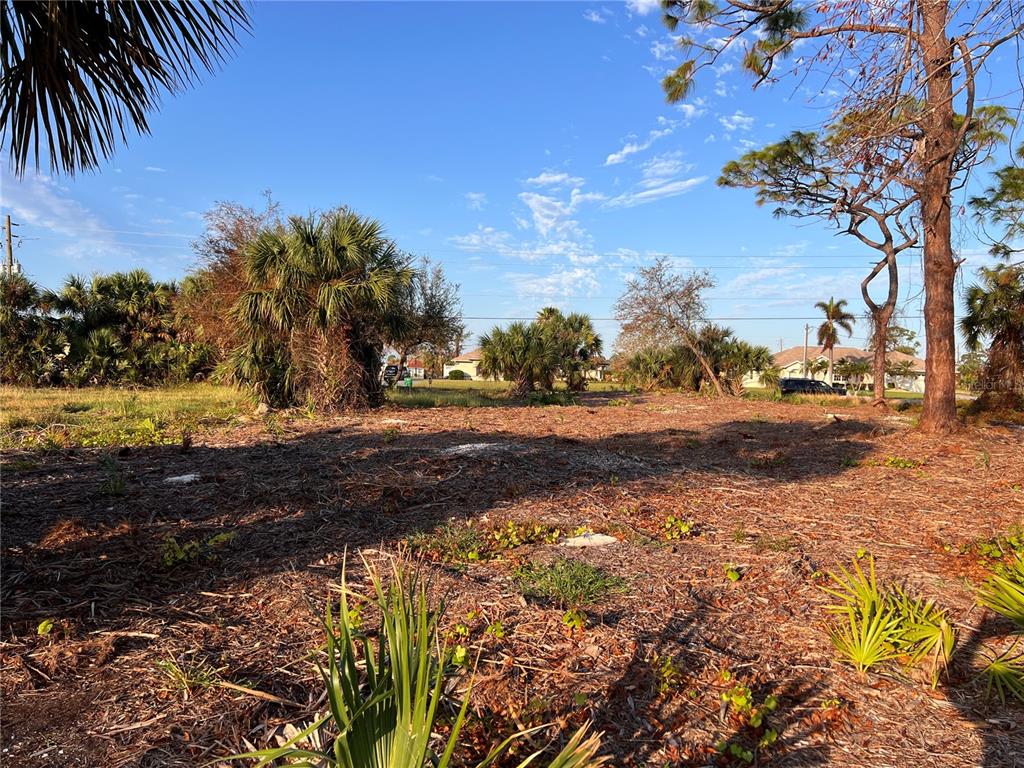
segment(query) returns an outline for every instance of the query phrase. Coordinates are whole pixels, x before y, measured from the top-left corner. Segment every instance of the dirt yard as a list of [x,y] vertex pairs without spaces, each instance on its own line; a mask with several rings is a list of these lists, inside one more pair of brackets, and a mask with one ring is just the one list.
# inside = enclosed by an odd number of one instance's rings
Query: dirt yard
[[[720,698],[740,681],[757,701],[778,697],[771,721],[780,736],[757,757],[761,765],[926,766],[1024,766],[1024,707],[988,698],[977,673],[985,654],[1011,646],[1011,626],[975,605],[970,588],[987,574],[972,543],[997,537],[1024,521],[1024,431],[1011,425],[972,429],[938,443],[915,432],[903,416],[856,408],[708,400],[681,395],[617,396],[593,393],[578,407],[396,409],[328,420],[258,421],[193,439],[191,446],[6,453],[3,477],[2,755],[4,766],[192,766],[247,748],[272,744],[289,723],[306,723],[324,704],[312,659],[321,641],[320,615],[348,551],[350,582],[364,579],[358,553],[373,559],[413,538],[420,545],[437,594],[448,597],[446,629],[479,660],[472,695],[474,717],[467,735],[482,755],[501,733],[548,721],[569,727],[593,719],[616,766],[745,765],[715,748],[744,737]],[[825,628],[825,574],[858,554],[873,554],[879,574],[947,607],[959,633],[953,666],[937,688],[896,665],[862,676],[837,660]],[[562,607],[523,597],[511,576],[518,563],[551,561],[559,555],[587,560],[625,581],[625,587],[587,609],[584,627],[567,627]],[[572,550],[543,540],[509,548],[490,558],[461,558],[432,532],[453,518],[486,539],[509,521],[537,523],[570,534],[581,528],[612,535],[616,544]],[[669,515],[694,522],[694,535],[666,538]],[[165,479],[192,473],[197,482],[176,484]]]

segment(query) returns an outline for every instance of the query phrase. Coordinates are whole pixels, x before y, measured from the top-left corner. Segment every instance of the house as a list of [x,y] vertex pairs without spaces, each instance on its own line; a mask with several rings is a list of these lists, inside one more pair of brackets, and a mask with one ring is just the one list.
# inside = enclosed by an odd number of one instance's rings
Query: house
[[425,378],[425,366],[423,361],[418,358],[411,358],[406,361],[406,367],[411,377],[415,379],[421,379]]
[[600,381],[604,381],[609,374],[611,365],[609,361],[600,355],[597,355],[589,360],[591,367],[587,369],[585,375],[588,380]]
[[443,368],[443,377],[448,378],[450,372],[457,370],[461,371],[469,378],[473,379],[484,378],[479,373],[479,366],[482,356],[480,348],[476,348],[454,358],[451,363],[445,364]]
[[[899,352],[891,352],[888,356],[889,365],[902,363],[906,361],[911,363],[913,375],[899,376],[887,375],[886,388],[899,389],[916,392],[924,392],[925,360]],[[774,363],[780,370],[780,378],[817,378],[823,380],[827,377],[825,373],[804,372],[804,359],[805,349],[802,345],[780,351],[773,356]],[[868,350],[854,347],[836,346],[833,352],[833,358],[836,364],[842,359],[853,360],[863,360],[871,364],[874,354]],[[808,367],[816,361],[828,362],[828,355],[819,348],[809,346],[806,350]],[[748,373],[744,377],[742,382],[744,387],[762,387],[759,372]],[[861,388],[870,389],[873,385],[873,377],[869,372],[860,383]],[[833,383],[848,384],[845,378],[836,373],[833,377]]]

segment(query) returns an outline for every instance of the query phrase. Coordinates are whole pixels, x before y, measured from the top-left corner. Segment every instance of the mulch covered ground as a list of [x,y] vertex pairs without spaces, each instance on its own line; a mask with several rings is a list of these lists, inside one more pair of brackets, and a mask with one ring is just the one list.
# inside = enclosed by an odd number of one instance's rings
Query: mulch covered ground
[[[976,675],[986,653],[1011,645],[1011,627],[974,604],[970,587],[986,575],[970,543],[1000,535],[1024,520],[1024,430],[1010,426],[973,427],[942,441],[919,434],[897,413],[650,394],[621,401],[593,394],[579,407],[390,410],[328,420],[297,419],[272,428],[260,422],[193,440],[193,446],[7,455],[3,479],[2,764],[14,766],[169,766],[201,764],[251,745],[264,746],[321,710],[322,698],[311,654],[321,642],[318,618],[348,552],[350,582],[365,580],[359,553],[372,560],[452,518],[473,523],[484,535],[507,521],[535,521],[570,532],[583,526],[619,539],[607,547],[573,550],[542,542],[514,548],[495,559],[446,564],[445,552],[428,553],[433,588],[448,599],[446,629],[465,624],[470,657],[480,656],[472,693],[474,718],[465,738],[479,756],[502,732],[553,720],[566,729],[593,719],[616,766],[743,764],[716,751],[716,744],[748,741],[747,728],[720,701],[738,681],[751,689],[755,704],[774,694],[780,703],[769,719],[780,738],[757,757],[761,765],[1024,766],[1024,708],[991,700]],[[958,651],[948,677],[936,688],[896,666],[862,676],[837,661],[824,626],[823,572],[848,563],[860,549],[873,555],[881,578],[897,580],[948,609],[959,630]],[[627,588],[589,608],[583,630],[566,627],[560,607],[524,599],[510,576],[517,562],[583,558],[626,580]],[[696,521],[699,536],[666,541],[662,528],[669,514]],[[186,690],[172,682],[168,660],[202,680]],[[163,562],[171,538],[188,551],[179,563]],[[175,486],[164,478],[198,472],[199,482]],[[484,632],[499,621],[504,636]]]

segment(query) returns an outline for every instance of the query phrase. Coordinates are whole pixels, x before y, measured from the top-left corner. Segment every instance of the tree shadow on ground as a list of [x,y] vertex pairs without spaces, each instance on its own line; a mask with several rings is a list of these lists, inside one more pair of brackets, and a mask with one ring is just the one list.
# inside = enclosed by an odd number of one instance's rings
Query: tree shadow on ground
[[[2,630],[6,637],[32,636],[43,619],[70,626],[76,637],[114,636],[108,653],[142,650],[151,641],[131,635],[141,614],[165,636],[210,608],[210,599],[200,593],[226,595],[255,580],[303,572],[335,575],[344,550],[396,544],[417,531],[430,530],[449,519],[472,520],[513,507],[519,515],[534,502],[566,501],[619,484],[672,483],[687,475],[720,483],[727,479],[768,484],[833,477],[871,450],[872,424],[854,421],[776,423],[742,419],[699,432],[671,428],[590,438],[526,436],[504,431],[481,432],[470,428],[396,433],[374,426],[329,428],[257,444],[218,446],[136,448],[119,452],[78,450],[40,456],[36,468],[4,474]],[[102,694],[102,673],[64,665],[41,688],[65,692],[69,686]],[[219,627],[248,627],[255,619],[229,602],[215,603]],[[171,565],[160,562],[171,539],[184,548],[196,543],[197,557]],[[177,485],[165,479],[198,472],[199,482]],[[220,548],[210,543],[226,532],[236,537]],[[299,695],[286,684],[273,692],[286,698]],[[295,611],[308,612],[300,595],[295,596]]]
[[1006,708],[1020,710],[1024,705],[1010,696],[1005,703],[999,702],[992,690],[986,693],[982,670],[995,653],[1015,649],[1015,653],[1024,651],[1018,644],[1023,639],[1020,630],[1009,621],[986,610],[984,618],[979,626],[971,628],[966,638],[958,643],[951,663],[947,700],[956,707],[963,719],[972,722],[982,738],[983,751],[978,765],[982,768],[1000,768],[1024,765],[1024,743],[1013,720],[1003,716]]
[[[115,620],[125,600],[163,602],[175,594],[227,588],[232,581],[299,567],[349,548],[393,542],[452,518],[471,520],[501,506],[576,494],[615,482],[666,481],[687,473],[730,476],[765,483],[834,476],[870,450],[870,423],[813,423],[727,422],[703,434],[675,429],[613,435],[592,440],[457,430],[400,434],[332,429],[256,445],[192,448],[156,447],[125,450],[112,463],[91,450],[46,457],[38,468],[5,476],[3,544],[3,617],[5,628],[40,616],[85,618],[100,626]],[[180,546],[195,541],[203,550],[189,568],[162,568],[161,557],[172,537]],[[207,553],[205,544],[225,532],[236,536],[229,546]],[[199,473],[199,482],[177,485],[165,479]],[[111,494],[112,475],[123,478],[124,495]]]

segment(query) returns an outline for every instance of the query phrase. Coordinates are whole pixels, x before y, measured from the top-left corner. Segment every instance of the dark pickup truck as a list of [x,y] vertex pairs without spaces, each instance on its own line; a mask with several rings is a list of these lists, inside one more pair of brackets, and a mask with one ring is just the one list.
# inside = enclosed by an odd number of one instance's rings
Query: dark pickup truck
[[795,394],[822,395],[846,395],[847,391],[844,385],[830,385],[825,382],[811,379],[795,378],[781,378],[780,383],[780,390],[782,395]]

